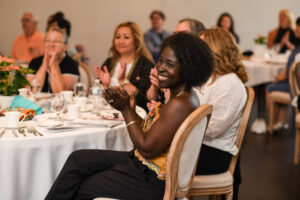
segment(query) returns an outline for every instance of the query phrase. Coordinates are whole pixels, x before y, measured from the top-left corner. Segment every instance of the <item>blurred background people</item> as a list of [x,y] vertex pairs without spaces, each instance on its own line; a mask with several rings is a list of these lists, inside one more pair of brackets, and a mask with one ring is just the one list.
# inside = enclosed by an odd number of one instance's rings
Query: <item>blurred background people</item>
[[45,37],[44,46],[45,51],[44,55],[34,59],[29,63],[29,68],[35,70],[35,74],[31,75],[27,75],[28,81],[37,80],[40,84],[41,89],[42,87],[42,92],[49,92],[58,93],[65,90],[73,90],[74,85],[77,83],[79,76],[78,63],[75,61],[65,53],[67,48],[67,36],[64,31],[56,28],[51,28],[47,33]]
[[238,35],[235,31],[234,26],[234,21],[232,17],[229,13],[224,13],[222,14],[221,14],[217,22],[217,26],[224,29],[229,31],[234,37],[236,42],[237,42],[238,45],[240,41],[240,39]]
[[67,34],[68,38],[68,45],[67,54],[75,60],[79,60],[87,64],[89,64],[89,58],[87,55],[86,49],[83,44],[78,44],[75,46],[70,39],[71,33],[71,24],[69,20],[68,20],[64,17],[64,13],[60,12],[58,12],[50,16],[49,17],[47,23],[47,28],[45,29],[49,30],[51,27],[55,27],[61,29]]
[[154,10],[150,15],[151,22],[152,26],[152,28],[145,33],[144,32],[144,37],[145,43],[148,49],[152,55],[155,64],[156,63],[157,63],[160,51],[160,47],[164,39],[170,35],[170,33],[163,29],[163,27],[165,20],[165,16],[163,12],[158,10]]
[[105,87],[114,86],[122,86],[126,90],[129,95],[135,96],[137,105],[142,107],[147,110],[147,103],[146,92],[150,85],[149,74],[150,76],[150,71],[154,66],[152,57],[145,45],[143,37],[141,30],[137,24],[133,22],[123,22],[116,27],[113,38],[112,45],[110,49],[111,56],[105,61],[101,67],[97,66],[94,67],[97,76]]
[[26,63],[30,62],[33,58],[37,57],[43,54],[43,45],[44,35],[39,31],[37,29],[38,20],[36,16],[29,12],[25,12],[27,13],[24,13],[21,20],[23,32],[23,34],[22,34],[16,38],[13,44],[11,55],[12,57],[13,58],[21,62],[25,62]]
[[278,28],[271,30],[268,34],[268,41],[267,45],[269,49],[275,47],[275,50],[279,53],[284,53],[289,49],[293,50],[295,48],[294,43],[295,45],[294,25],[294,16],[292,12],[288,9],[284,9],[280,11],[279,16],[279,23]]
[[[274,91],[279,91],[286,92],[290,93],[289,78],[289,74],[290,68],[293,63],[295,59],[296,54],[300,54],[300,17],[298,17],[296,21],[295,38],[295,48],[291,53],[288,59],[288,61],[285,68],[281,71],[281,73],[276,76],[275,75],[274,83],[268,84],[266,89],[266,102],[268,110],[269,112],[270,98],[270,93]],[[288,128],[288,124],[286,124],[286,116],[287,106],[285,105],[279,105],[275,107],[274,113],[278,113],[274,116],[274,125],[273,127],[269,127],[276,131],[277,131],[283,128]]]
[[205,27],[202,22],[199,21],[195,19],[190,18],[187,18],[180,20],[174,32],[174,33],[183,32],[188,32],[193,34],[197,36],[205,29]]

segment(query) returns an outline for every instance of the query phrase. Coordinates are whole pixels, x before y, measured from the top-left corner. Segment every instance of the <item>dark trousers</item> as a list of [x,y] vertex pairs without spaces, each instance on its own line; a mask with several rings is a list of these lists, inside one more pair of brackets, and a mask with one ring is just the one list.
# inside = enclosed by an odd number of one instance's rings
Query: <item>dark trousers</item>
[[[222,173],[228,170],[228,168],[232,158],[232,156],[230,153],[208,146],[203,144],[201,148],[200,156],[198,162],[196,171],[196,175],[206,175]],[[233,200],[237,200],[238,198],[238,194],[239,186],[241,182],[240,163],[240,157],[239,155],[234,173],[233,194]]]
[[164,194],[165,184],[166,182],[158,179],[156,173],[145,166],[133,155],[133,152],[123,152],[100,150],[80,150],[72,153],[67,160],[64,166],[46,197],[45,200],[69,200],[73,199],[78,200],[91,200],[98,197],[108,197],[120,199],[128,199],[133,200],[137,199],[154,200],[162,199]]

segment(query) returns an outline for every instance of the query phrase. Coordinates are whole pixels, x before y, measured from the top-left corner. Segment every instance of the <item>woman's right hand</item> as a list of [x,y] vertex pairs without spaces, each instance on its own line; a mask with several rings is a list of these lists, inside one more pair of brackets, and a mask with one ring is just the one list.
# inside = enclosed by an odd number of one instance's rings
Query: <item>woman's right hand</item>
[[149,78],[150,78],[151,83],[158,88],[158,73],[156,67],[155,67],[151,69]]
[[119,87],[110,87],[106,89],[105,88],[103,95],[106,100],[111,106],[120,111],[123,111],[127,109],[131,109],[132,103],[133,103],[131,98],[126,91],[127,90],[122,89]]
[[105,67],[104,65],[103,70],[102,70],[100,66],[95,65],[94,68],[94,72],[95,70],[96,75],[100,80],[105,87],[108,87],[110,85],[110,81],[111,77],[109,72],[106,65]]

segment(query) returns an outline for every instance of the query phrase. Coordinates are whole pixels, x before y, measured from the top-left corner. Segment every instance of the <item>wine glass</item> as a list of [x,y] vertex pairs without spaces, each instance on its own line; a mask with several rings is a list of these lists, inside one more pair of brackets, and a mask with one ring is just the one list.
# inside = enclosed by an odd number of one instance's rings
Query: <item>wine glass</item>
[[76,97],[85,97],[87,94],[87,85],[85,83],[81,82],[80,82],[76,84],[75,83],[74,89],[74,93]]
[[60,113],[63,108],[64,108],[65,100],[64,95],[59,93],[57,94],[55,94],[51,99],[51,105],[52,111],[53,109],[56,113],[56,120],[59,121],[61,120]]
[[32,81],[31,79],[30,85],[30,89],[31,95],[32,95],[35,100],[40,92],[41,88],[41,86],[40,81],[37,79],[33,79]]

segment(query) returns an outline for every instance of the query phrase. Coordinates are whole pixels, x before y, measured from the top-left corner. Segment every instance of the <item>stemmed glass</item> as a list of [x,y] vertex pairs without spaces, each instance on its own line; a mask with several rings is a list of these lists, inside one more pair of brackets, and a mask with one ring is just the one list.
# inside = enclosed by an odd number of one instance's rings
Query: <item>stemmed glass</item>
[[75,83],[74,90],[74,95],[77,97],[85,97],[87,94],[87,85],[85,83],[81,82],[80,82],[76,84]]
[[41,85],[39,80],[38,79],[34,79],[29,83],[31,84],[30,89],[31,95],[32,95],[34,99],[36,99],[41,89]]
[[53,109],[56,113],[56,120],[59,121],[61,120],[60,113],[64,107],[65,101],[64,95],[62,94],[55,94],[51,99],[51,105],[52,111]]

